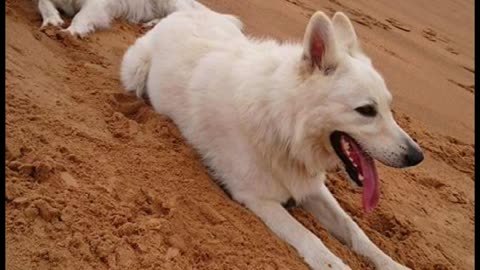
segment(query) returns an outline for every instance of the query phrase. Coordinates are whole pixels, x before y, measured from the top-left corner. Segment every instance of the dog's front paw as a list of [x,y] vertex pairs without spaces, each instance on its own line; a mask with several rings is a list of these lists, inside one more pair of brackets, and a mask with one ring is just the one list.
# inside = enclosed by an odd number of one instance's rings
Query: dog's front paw
[[64,21],[58,16],[51,16],[44,19],[42,25],[41,24],[41,29],[42,29],[48,26],[61,27],[64,23]]
[[[76,36],[66,32],[66,31],[61,30],[63,31],[58,31],[53,34],[54,35],[48,35],[51,37],[56,40],[60,42],[64,45],[70,47],[77,47],[81,44],[81,40]],[[47,31],[47,35],[49,34]]]
[[90,30],[87,28],[77,27],[73,27],[71,26],[66,29],[61,30],[61,32],[68,34],[74,37],[84,38],[89,34]]

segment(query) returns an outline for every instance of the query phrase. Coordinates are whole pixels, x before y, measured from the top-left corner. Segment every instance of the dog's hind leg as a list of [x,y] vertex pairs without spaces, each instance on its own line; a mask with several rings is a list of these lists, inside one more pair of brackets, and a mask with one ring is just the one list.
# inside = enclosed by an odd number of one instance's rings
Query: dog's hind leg
[[47,27],[45,26],[52,25],[58,27],[62,25],[63,25],[64,21],[62,20],[58,11],[54,5],[51,1],[52,0],[39,0],[38,3],[38,8],[41,14],[43,21],[41,27],[42,28]]
[[74,17],[71,24],[68,28],[63,30],[73,35],[85,36],[97,29],[108,28],[113,17],[109,9],[108,11],[107,1],[97,0],[87,0],[84,5],[78,13]]
[[323,185],[319,193],[303,202],[302,207],[313,214],[326,229],[341,241],[351,247],[355,252],[368,258],[375,264],[377,270],[407,270],[408,268],[397,263],[376,246],[353,220],[341,207],[325,185]]
[[276,235],[294,247],[305,260],[313,270],[323,270],[327,269],[336,270],[350,270],[351,268],[346,265],[325,246],[320,239],[307,229],[295,219],[284,209],[280,203],[270,200],[251,199],[244,201],[245,206],[255,213]]
[[145,36],[141,37],[128,49],[123,58],[121,66],[121,81],[127,92],[135,92],[138,98],[143,98],[146,91],[146,83],[150,69],[151,57],[151,50],[153,33],[149,32]]

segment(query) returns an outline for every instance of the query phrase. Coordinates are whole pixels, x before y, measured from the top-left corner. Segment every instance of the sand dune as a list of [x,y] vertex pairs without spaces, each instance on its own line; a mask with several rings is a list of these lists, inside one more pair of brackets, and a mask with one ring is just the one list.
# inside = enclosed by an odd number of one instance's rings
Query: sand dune
[[[52,29],[40,31],[41,18],[30,0],[6,0],[6,213],[7,269],[308,269],[294,249],[280,240],[254,215],[230,199],[210,178],[195,152],[186,144],[177,128],[169,119],[153,112],[149,106],[123,93],[118,74],[121,58],[127,47],[145,31],[138,26],[116,21],[111,30],[99,32],[83,40],[69,38]],[[352,187],[342,175],[331,174],[329,184],[340,202],[379,247],[398,261],[414,269],[473,269],[474,263],[474,30],[474,1],[416,1],[292,0],[234,1],[204,0],[205,4],[216,10],[239,15],[245,23],[247,33],[256,36],[269,36],[282,40],[300,40],[308,18],[315,10],[322,10],[331,15],[336,11],[343,11],[352,18],[363,46],[385,78],[395,98],[394,110],[396,119],[425,149],[426,159],[419,167],[405,170],[395,170],[379,165],[382,199],[375,213],[364,215],[360,203],[361,191]],[[323,240],[328,247],[356,270],[374,268],[364,259],[354,254],[329,234],[302,210],[293,208],[292,213]]]

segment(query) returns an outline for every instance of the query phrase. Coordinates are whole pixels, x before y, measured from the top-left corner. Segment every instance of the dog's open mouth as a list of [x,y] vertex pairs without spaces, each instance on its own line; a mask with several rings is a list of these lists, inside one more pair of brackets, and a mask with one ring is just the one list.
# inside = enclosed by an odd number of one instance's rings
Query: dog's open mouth
[[370,212],[377,206],[379,199],[378,177],[373,158],[369,156],[353,138],[346,133],[338,131],[331,133],[330,140],[333,148],[345,167],[347,173],[354,183],[363,187],[363,206],[366,212]]

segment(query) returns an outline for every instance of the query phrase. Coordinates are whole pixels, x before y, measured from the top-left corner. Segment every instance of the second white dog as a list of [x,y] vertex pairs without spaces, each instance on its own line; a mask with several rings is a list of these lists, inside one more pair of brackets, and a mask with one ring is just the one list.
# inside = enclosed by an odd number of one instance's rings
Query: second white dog
[[379,201],[379,182],[373,158],[389,166],[404,167],[416,165],[424,159],[419,146],[395,123],[390,108],[392,98],[382,78],[360,48],[350,20],[342,13],[336,13],[332,21],[322,12],[315,13],[311,18],[305,31],[303,44],[281,44],[271,40],[261,41],[246,37],[241,31],[241,23],[233,17],[208,11],[175,12],[163,20],[129,49],[123,59],[121,77],[127,91],[135,91],[139,97],[147,94],[154,109],[172,118],[190,144],[194,146],[235,200],[243,204],[253,212],[279,237],[294,247],[313,270],[350,269],[342,260],[329,251],[319,238],[294,219],[281,205],[292,197],[305,209],[313,214],[326,229],[356,252],[368,258],[381,270],[395,270],[406,269],[380,250],[342,209],[325,185],[327,170],[335,167],[340,161],[353,182],[363,187],[363,205],[366,211],[372,211]]
[[73,18],[71,25],[63,31],[65,31],[73,35],[85,36],[97,29],[109,28],[112,19],[121,17],[126,19],[133,23],[145,22],[144,26],[148,27],[153,26],[160,21],[160,19],[175,11],[183,10],[206,9],[204,5],[194,0],[34,0],[38,2],[38,7],[43,19],[42,28],[50,25],[60,27],[64,22],[61,17],[59,10]]

